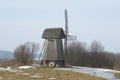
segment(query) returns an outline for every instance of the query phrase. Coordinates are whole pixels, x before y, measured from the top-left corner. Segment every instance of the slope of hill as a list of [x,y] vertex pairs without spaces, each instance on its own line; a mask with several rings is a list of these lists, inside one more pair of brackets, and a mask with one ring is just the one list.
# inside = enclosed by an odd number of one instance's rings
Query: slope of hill
[[9,51],[6,51],[0,50],[0,60],[5,60],[5,59],[9,60],[14,58],[13,55],[13,53]]
[[[0,50],[0,61],[9,60],[14,58],[14,56],[12,52],[8,51]],[[34,60],[38,60],[40,54],[35,54],[35,56]]]

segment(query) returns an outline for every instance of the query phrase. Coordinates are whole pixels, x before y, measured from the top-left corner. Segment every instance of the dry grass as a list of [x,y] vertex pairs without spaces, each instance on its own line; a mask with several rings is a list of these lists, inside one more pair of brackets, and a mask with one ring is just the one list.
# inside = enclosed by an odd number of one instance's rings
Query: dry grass
[[8,72],[6,71],[0,72],[0,80],[51,80],[48,78],[55,78],[55,80],[106,80],[104,79],[95,77],[84,74],[72,72],[70,71],[64,71],[56,70],[49,68],[39,68],[35,69],[31,69],[25,70],[20,70],[17,72]]
[[120,78],[120,73],[115,73],[115,76],[118,78]]
[[5,61],[0,63],[0,67],[9,67],[7,66],[17,67],[21,65],[20,63],[16,62],[16,60],[7,60],[9,61]]

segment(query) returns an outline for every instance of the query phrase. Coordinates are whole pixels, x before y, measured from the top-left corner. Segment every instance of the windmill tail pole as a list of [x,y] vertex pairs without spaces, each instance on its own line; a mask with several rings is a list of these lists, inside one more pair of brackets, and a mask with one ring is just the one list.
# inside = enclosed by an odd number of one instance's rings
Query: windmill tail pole
[[41,52],[38,59],[38,63],[40,63],[41,59],[42,55],[43,57],[43,52],[45,48],[45,43],[47,42],[45,41],[42,48]]

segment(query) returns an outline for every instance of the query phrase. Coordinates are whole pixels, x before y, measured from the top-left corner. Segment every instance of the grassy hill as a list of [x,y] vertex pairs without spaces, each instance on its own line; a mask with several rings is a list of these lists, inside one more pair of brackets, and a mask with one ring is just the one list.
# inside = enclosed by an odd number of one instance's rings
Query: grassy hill
[[31,69],[21,70],[21,69],[14,72],[5,71],[1,72],[0,73],[1,80],[104,80],[106,79],[99,78],[85,74],[73,72],[71,71],[67,71],[55,70],[52,68],[35,68]]

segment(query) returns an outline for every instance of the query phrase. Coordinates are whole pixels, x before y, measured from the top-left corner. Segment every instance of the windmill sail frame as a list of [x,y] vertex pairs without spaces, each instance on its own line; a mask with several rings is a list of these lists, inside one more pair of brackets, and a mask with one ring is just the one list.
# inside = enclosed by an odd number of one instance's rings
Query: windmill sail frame
[[65,64],[67,64],[67,54],[68,56],[67,51],[67,36],[69,32],[68,29],[68,16],[66,8],[64,11],[65,11],[65,36],[64,47],[65,53],[64,51],[65,57]]

